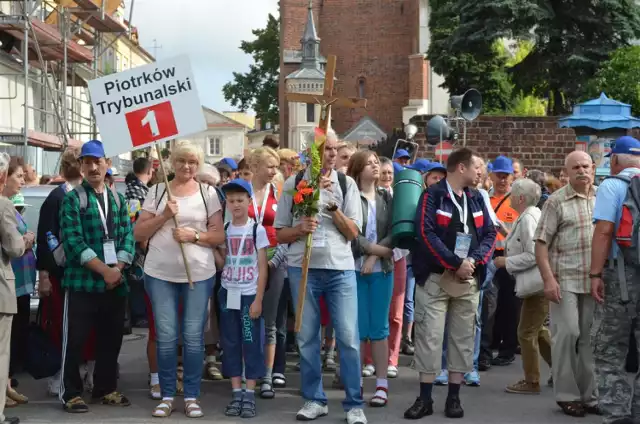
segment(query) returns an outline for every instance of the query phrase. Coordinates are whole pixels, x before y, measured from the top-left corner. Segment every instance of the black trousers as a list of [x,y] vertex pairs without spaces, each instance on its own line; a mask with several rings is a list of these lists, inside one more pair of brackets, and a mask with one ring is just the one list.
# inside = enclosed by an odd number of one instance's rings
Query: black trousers
[[83,394],[83,382],[81,378],[79,368],[82,362],[82,353],[85,342],[94,327],[96,332],[96,359],[95,363],[93,397],[100,398],[116,390],[117,386],[118,364],[118,358],[122,344],[126,305],[126,298],[119,295],[113,290],[102,293],[75,292],[67,290],[65,297],[63,324],[63,387],[60,394],[61,399],[65,402]]
[[515,355],[518,344],[517,329],[518,329],[521,305],[521,301],[515,294],[515,278],[508,273],[506,269],[502,268],[496,272],[495,278],[498,282],[498,291],[497,304],[493,329],[493,346],[497,348],[499,352],[498,356],[507,358]]
[[26,359],[28,351],[28,338],[30,318],[30,295],[24,295],[17,298],[17,313],[13,318],[12,322],[10,354],[10,367],[9,376],[12,377],[23,370],[24,366],[24,360]]

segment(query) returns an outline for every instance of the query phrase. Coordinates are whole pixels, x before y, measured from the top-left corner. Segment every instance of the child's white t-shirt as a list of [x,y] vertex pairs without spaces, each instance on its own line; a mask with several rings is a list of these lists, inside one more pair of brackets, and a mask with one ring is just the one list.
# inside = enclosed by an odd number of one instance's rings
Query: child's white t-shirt
[[[222,286],[227,290],[236,288],[241,290],[241,295],[253,295],[257,293],[258,272],[259,274],[257,253],[259,249],[267,248],[270,245],[265,228],[259,224],[256,229],[256,242],[254,246],[253,233],[254,221],[250,219],[245,226],[236,226],[230,223],[226,231],[227,245],[227,254],[221,280]],[[238,250],[242,239],[245,232],[246,234],[241,254],[238,256]]]

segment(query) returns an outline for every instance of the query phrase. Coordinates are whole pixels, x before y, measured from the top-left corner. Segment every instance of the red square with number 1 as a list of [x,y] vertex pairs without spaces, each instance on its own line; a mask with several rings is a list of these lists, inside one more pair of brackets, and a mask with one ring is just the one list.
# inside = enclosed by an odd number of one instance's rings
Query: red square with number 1
[[161,139],[174,136],[178,134],[177,126],[172,107],[171,102],[167,101],[162,103],[129,112],[125,115],[133,146],[136,147]]

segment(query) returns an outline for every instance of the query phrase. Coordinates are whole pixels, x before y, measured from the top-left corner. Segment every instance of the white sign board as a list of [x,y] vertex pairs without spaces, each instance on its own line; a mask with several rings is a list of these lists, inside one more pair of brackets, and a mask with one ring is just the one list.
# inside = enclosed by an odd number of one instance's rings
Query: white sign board
[[174,58],[135,68],[90,81],[88,84],[95,115],[107,157],[111,157],[156,143],[187,136],[206,130],[207,126],[202,110],[188,56],[180,56]]

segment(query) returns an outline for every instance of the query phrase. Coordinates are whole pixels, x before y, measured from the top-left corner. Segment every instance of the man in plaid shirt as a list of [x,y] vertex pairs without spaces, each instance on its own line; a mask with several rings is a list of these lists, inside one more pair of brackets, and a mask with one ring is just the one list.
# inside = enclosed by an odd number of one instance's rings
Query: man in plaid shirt
[[79,371],[84,343],[93,327],[96,331],[96,362],[94,376],[93,400],[107,405],[122,406],[130,405],[129,399],[117,392],[117,362],[122,342],[126,303],[127,283],[122,270],[133,261],[134,242],[127,205],[123,196],[109,189],[105,184],[105,177],[108,166],[102,143],[94,140],[83,144],[80,156],[81,165],[85,181],[66,195],[60,211],[61,229],[66,262],[62,286],[66,290],[63,328],[63,368],[60,395],[65,411],[73,413],[88,412],[88,407],[81,398],[83,386]]

